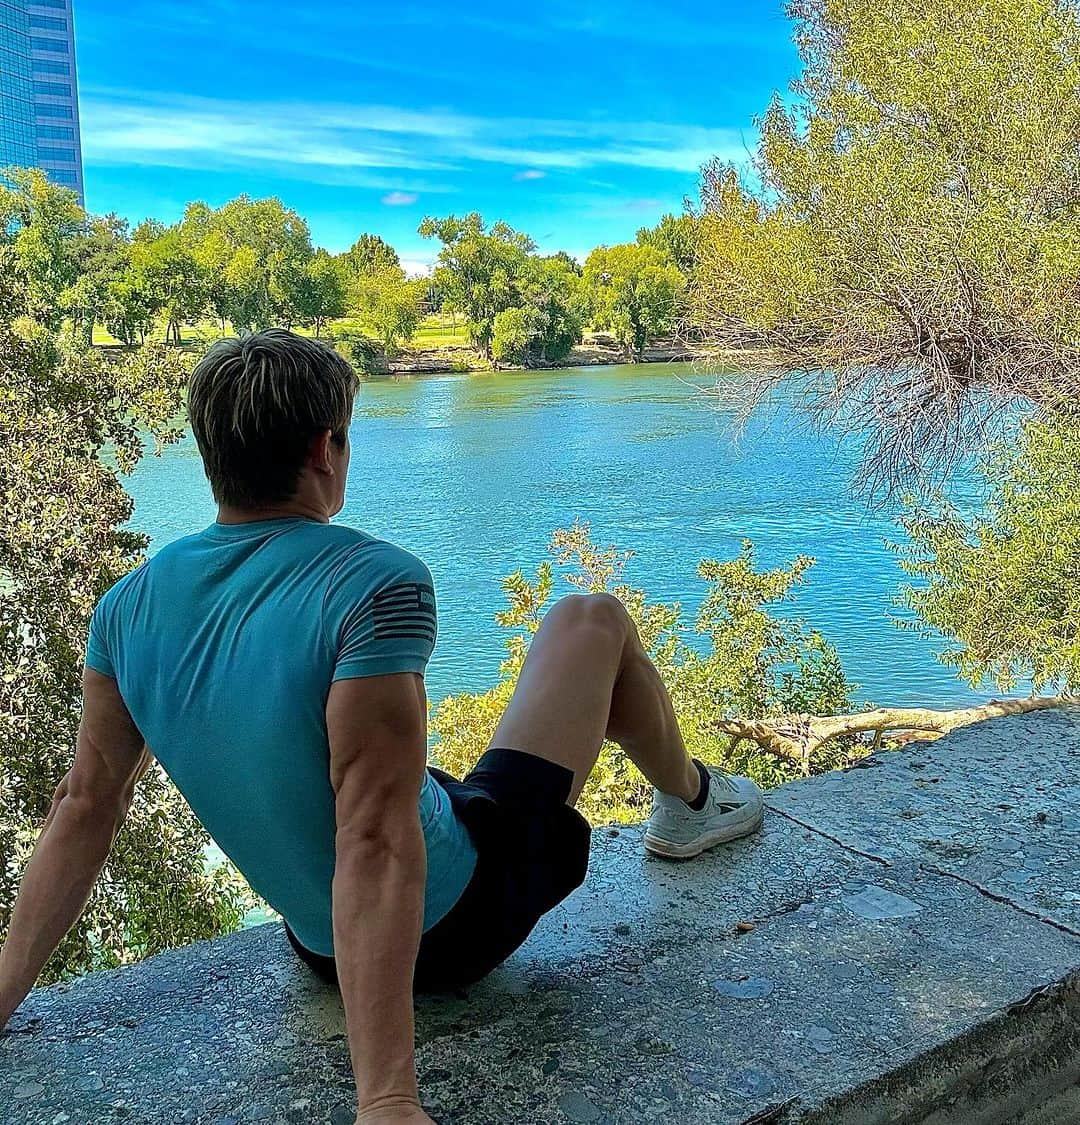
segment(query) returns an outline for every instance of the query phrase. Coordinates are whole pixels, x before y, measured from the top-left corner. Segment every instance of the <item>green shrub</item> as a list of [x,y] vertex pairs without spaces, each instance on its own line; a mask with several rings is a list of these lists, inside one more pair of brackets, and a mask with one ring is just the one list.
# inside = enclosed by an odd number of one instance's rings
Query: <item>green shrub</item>
[[1050,687],[1075,693],[1080,687],[1080,417],[1064,413],[1047,419],[1027,419],[1016,444],[1000,448],[981,466],[988,490],[985,508],[975,515],[964,514],[943,498],[910,504],[902,523],[910,538],[910,545],[898,549],[904,569],[914,581],[905,586],[901,601],[921,619],[907,624],[947,644],[939,659],[974,687],[988,679],[1007,692],[1029,679],[1036,691]]
[[[577,522],[571,529],[555,531],[550,549],[558,566],[568,568],[567,582],[578,591],[608,591],[622,599],[669,690],[689,752],[698,758],[750,776],[767,786],[798,776],[794,765],[770,757],[751,744],[717,732],[712,725],[720,717],[764,717],[795,713],[834,714],[851,710],[854,686],[847,681],[835,649],[817,632],[765,613],[765,605],[783,602],[814,561],[801,556],[787,566],[768,571],[756,571],[753,545],[748,540],[734,559],[723,562],[704,560],[697,569],[707,591],[691,630],[710,639],[705,655],[689,644],[680,605],[648,602],[644,592],[623,582],[623,571],[633,553],[595,547],[587,523]],[[441,766],[462,777],[484,752],[510,699],[533,634],[537,631],[554,589],[555,567],[545,560],[530,583],[519,570],[502,582],[510,607],[495,616],[501,626],[513,630],[498,684],[484,693],[449,696],[435,707],[431,727],[438,739],[434,752]],[[652,790],[618,747],[607,742],[578,806],[593,823],[639,821],[647,812]],[[832,768],[860,752],[850,740],[835,746],[813,763],[816,769]]]
[[379,344],[372,338],[360,330],[340,327],[335,327],[323,338],[334,347],[356,370],[361,376],[381,373],[384,368],[384,359]]
[[[82,663],[90,616],[101,593],[142,559],[147,539],[125,527],[133,506],[118,477],[138,464],[147,430],[162,444],[178,437],[171,421],[179,414],[188,358],[180,351],[152,345],[112,362],[99,353],[24,320],[5,323],[0,309],[0,581],[0,941],[6,935],[21,874],[49,810],[55,788],[72,764],[80,716]],[[205,869],[206,834],[178,793],[156,766],[141,781],[130,813],[86,909],[47,967],[45,981],[121,963],[237,928],[244,910],[244,893],[231,868]]]

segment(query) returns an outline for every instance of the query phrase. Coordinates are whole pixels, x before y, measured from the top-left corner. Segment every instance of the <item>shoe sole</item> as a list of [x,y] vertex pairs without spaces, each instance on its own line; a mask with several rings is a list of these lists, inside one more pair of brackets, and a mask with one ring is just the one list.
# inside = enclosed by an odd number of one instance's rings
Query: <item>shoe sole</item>
[[657,837],[652,837],[646,832],[644,839],[644,847],[649,853],[663,858],[676,859],[688,859],[693,858],[716,846],[754,833],[762,827],[764,819],[764,807],[753,820],[740,824],[718,828],[686,843],[677,843]]

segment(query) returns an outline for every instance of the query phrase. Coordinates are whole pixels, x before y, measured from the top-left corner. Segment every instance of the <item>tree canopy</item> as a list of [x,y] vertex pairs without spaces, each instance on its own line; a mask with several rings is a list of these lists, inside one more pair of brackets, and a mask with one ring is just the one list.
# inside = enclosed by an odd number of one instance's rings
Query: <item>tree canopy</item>
[[237,329],[260,330],[275,324],[290,325],[300,317],[293,299],[297,282],[315,255],[306,221],[275,198],[253,200],[243,194],[215,210],[202,203],[189,203],[178,229],[180,241],[189,254],[214,278],[216,310]]
[[84,214],[72,192],[52,183],[44,173],[35,169],[7,169],[0,181],[0,245],[6,249],[5,259],[18,275],[20,283],[10,297],[19,296],[22,313],[53,330],[59,328],[76,300],[73,291],[79,279],[79,248],[75,241],[81,234],[85,241]]
[[623,346],[640,360],[647,341],[671,330],[680,311],[679,297],[685,283],[684,277],[667,252],[647,243],[629,243],[610,247],[598,247],[589,255],[584,268],[584,280],[589,292],[593,323],[597,328],[610,328]]
[[471,339],[485,358],[491,358],[496,316],[520,303],[519,282],[526,268],[528,256],[536,247],[531,238],[502,222],[488,225],[479,213],[473,212],[461,218],[452,215],[442,219],[427,217],[420,223],[419,232],[422,237],[435,238],[442,243],[434,279],[443,295],[444,308],[462,313]]
[[984,446],[1002,412],[1019,398],[1051,412],[1080,391],[1080,312],[1073,296],[1080,273],[1080,217],[1075,174],[1080,162],[1080,31],[1074,6],[1053,0],[946,0],[915,5],[906,0],[796,0],[790,7],[804,69],[791,103],[776,98],[760,122],[760,144],[751,176],[718,162],[707,169],[703,180],[697,264],[691,302],[693,321],[719,341],[762,348],[748,363],[763,376],[753,387],[758,400],[777,379],[801,372],[803,390],[814,410],[868,436],[866,479],[888,485],[948,467],[967,450]]
[[412,281],[406,279],[403,269],[396,265],[387,265],[353,276],[349,292],[349,306],[355,315],[382,345],[385,355],[393,355],[402,343],[411,339],[421,321],[427,282],[422,280]]
[[400,266],[400,260],[396,251],[380,236],[364,232],[347,251],[340,256],[347,273],[353,277],[375,275],[387,270],[397,270]]
[[499,313],[493,324],[492,353],[495,360],[530,366],[536,366],[562,360],[582,338],[589,311],[587,293],[576,262],[566,254],[547,257],[531,256],[523,263],[516,287],[518,304]]
[[[432,277],[407,278],[395,248],[375,233],[363,232],[346,252],[335,254],[314,246],[306,221],[276,198],[254,199],[244,194],[216,208],[200,200],[189,204],[176,224],[147,219],[132,228],[116,216],[86,216],[69,190],[52,184],[42,172],[14,169],[0,192],[0,263],[19,281],[16,290],[28,313],[55,331],[69,320],[89,345],[99,325],[128,346],[144,343],[163,326],[166,342],[180,346],[185,330],[213,317],[218,331],[254,331],[276,324],[309,328],[321,336],[337,321],[332,338],[356,342],[358,361],[367,366],[377,355],[358,338],[362,333],[388,357],[412,340],[426,314],[436,310],[463,317],[469,342],[483,359],[498,365],[544,366],[564,360],[597,315],[639,353],[644,341],[670,330],[669,296],[650,291],[654,277],[647,272],[629,283],[636,295],[599,293],[583,276],[583,267],[566,250],[542,256],[531,238],[502,222],[488,223],[479,213],[424,219],[419,233],[442,244]],[[682,273],[693,259],[696,227],[694,217],[666,215],[656,228],[638,231],[638,244],[624,250],[670,269],[674,290],[683,290]]]

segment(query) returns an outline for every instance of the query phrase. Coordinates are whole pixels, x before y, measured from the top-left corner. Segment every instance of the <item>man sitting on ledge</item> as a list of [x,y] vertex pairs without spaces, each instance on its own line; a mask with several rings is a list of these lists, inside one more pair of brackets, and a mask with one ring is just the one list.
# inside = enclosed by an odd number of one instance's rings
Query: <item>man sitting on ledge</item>
[[340,982],[358,1091],[358,1122],[423,1124],[414,1065],[413,990],[453,990],[482,978],[522,944],[540,917],[584,882],[590,843],[589,825],[573,807],[606,739],[617,741],[657,790],[644,846],[657,855],[684,859],[759,828],[763,805],[757,787],[688,758],[669,697],[621,602],[606,594],[567,596],[551,608],[533,640],[514,694],[483,758],[463,782],[427,766],[425,668],[436,640],[436,606],[431,574],[423,562],[399,546],[329,521],[343,508],[357,376],[341,356],[318,342],[275,330],[215,344],[194,372],[188,396],[191,424],[219,510],[211,527],[168,545],[110,589],[94,613],[87,650],[82,721],[74,764],[60,786],[22,883],[0,964],[0,1030],[7,1022],[84,906],[152,754],[159,760],[209,832],[261,896],[283,915],[295,951],[322,977]]

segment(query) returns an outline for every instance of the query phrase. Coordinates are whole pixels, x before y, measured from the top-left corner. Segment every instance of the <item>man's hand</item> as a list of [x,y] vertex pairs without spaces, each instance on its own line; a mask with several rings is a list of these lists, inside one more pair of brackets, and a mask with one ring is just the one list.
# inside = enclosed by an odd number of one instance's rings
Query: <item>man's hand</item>
[[17,897],[6,942],[0,954],[0,1030],[33,986],[52,953],[81,913],[127,812],[136,783],[150,763],[150,757],[113,680],[87,668],[84,677],[84,703],[74,765],[59,785]]
[[413,1103],[406,1105],[396,1106],[386,1106],[361,1112],[357,1116],[356,1125],[435,1125],[434,1121],[428,1116],[420,1106]]
[[335,955],[358,1091],[359,1121],[413,1123],[430,1121],[419,1108],[414,1057],[413,976],[423,923],[426,876],[426,848],[419,815],[419,796],[426,769],[426,700],[422,677],[413,672],[340,680],[332,685],[326,708],[331,780],[336,797],[336,859],[333,886],[333,922]]

